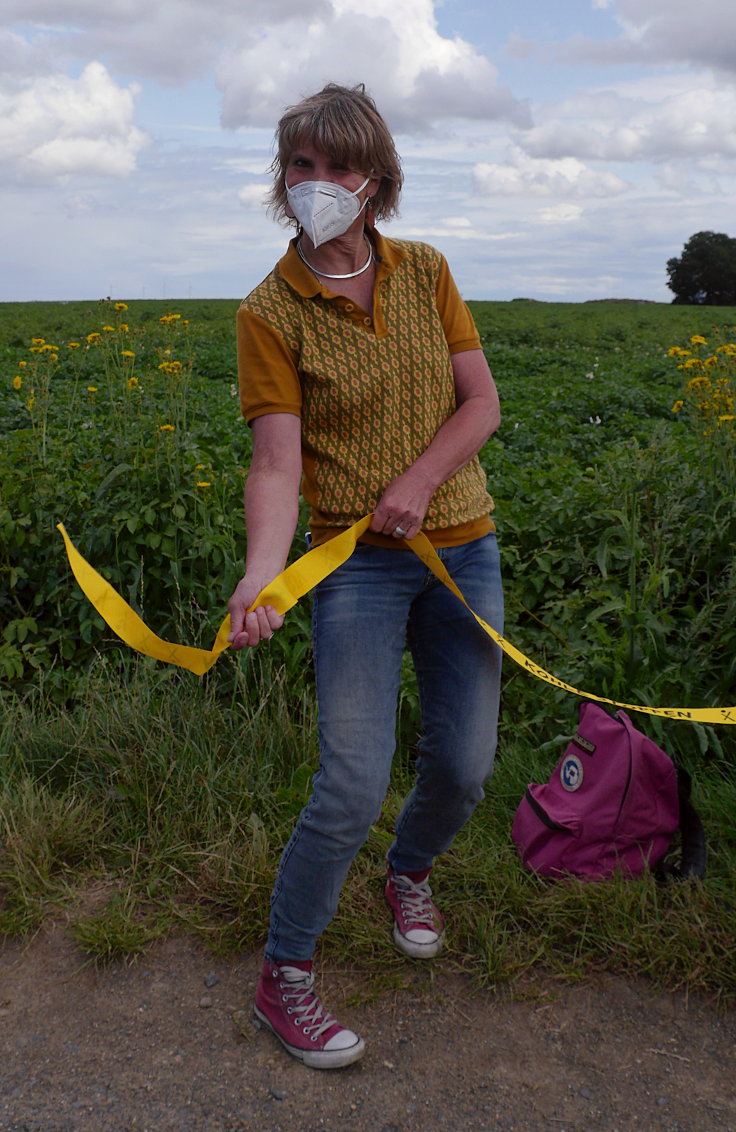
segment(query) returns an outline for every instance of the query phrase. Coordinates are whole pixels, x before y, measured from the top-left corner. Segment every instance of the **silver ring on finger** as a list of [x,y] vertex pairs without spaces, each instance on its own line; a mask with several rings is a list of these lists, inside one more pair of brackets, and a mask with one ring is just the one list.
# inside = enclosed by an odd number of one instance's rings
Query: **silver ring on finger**
[[399,525],[397,525],[394,530],[394,535],[400,537],[406,537],[407,531]]

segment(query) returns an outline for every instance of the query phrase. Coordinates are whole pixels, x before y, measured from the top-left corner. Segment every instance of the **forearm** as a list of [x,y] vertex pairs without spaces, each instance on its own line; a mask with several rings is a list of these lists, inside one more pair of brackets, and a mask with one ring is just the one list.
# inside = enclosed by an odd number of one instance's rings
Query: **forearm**
[[453,476],[471,460],[496,430],[500,422],[500,414],[494,402],[482,397],[471,397],[462,403],[440,428],[429,445],[408,470],[409,475],[415,476],[426,484],[431,497],[440,485]]
[[252,461],[245,488],[244,501],[247,542],[245,573],[228,602],[231,624],[230,640],[234,649],[258,644],[260,640],[268,639],[283,622],[283,617],[271,606],[254,606],[258,595],[284,568],[296,528],[301,470],[300,423],[298,418],[289,414],[270,414],[257,419],[253,425],[254,444]]
[[260,580],[264,586],[283,570],[294,536],[298,518],[298,498],[299,484],[294,475],[287,472],[252,469],[247,479],[244,494],[244,506],[247,541],[245,568],[247,576]]
[[374,513],[370,528],[377,533],[412,538],[421,528],[430,500],[439,486],[468,464],[500,424],[500,410],[496,387],[482,351],[472,350],[453,355],[452,360],[456,397],[456,409],[440,427],[430,443],[405,472],[387,486]]

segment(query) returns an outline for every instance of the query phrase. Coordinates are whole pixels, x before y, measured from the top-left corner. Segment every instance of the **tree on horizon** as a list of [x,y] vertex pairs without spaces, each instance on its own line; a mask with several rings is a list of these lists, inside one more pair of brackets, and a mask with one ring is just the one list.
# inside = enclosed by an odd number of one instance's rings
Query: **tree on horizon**
[[668,288],[674,292],[673,304],[736,305],[736,239],[725,234],[704,230],[691,236],[684,246],[680,256],[670,258],[667,262]]

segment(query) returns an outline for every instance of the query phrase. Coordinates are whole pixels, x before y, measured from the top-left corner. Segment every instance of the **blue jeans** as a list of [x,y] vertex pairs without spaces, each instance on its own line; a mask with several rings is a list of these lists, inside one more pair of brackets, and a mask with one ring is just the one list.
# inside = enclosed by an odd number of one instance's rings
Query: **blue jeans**
[[[333,917],[347,870],[379,815],[387,789],[395,746],[397,704],[404,647],[408,644],[417,674],[423,726],[416,764],[416,781],[395,824],[395,837],[387,858],[397,872],[419,871],[431,866],[436,855],[446,850],[484,795],[483,786],[491,775],[496,744],[501,652],[462,604],[411,551],[359,544],[351,558],[318,586],[314,596],[313,633],[321,758],[311,795],[284,850],[272,897],[270,930],[265,954],[274,962],[310,959],[318,937]],[[503,603],[496,536],[492,534],[463,545],[437,551],[470,605],[490,625],[502,633]]]

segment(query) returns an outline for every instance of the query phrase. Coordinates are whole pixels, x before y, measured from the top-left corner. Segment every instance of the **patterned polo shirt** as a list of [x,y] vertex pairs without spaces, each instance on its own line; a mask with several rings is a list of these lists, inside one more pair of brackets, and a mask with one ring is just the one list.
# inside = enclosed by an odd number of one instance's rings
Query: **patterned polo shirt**
[[[481,347],[470,312],[460,297],[443,255],[425,244],[387,239],[373,230],[377,264],[372,317],[352,300],[325,288],[301,260],[293,243],[267,278],[243,302],[238,313],[238,356],[241,408],[247,421],[269,413],[293,413],[301,418],[303,473],[302,491],[311,508],[310,527],[315,544],[338,533],[375,508],[385,487],[416,460],[456,408],[451,354]],[[494,506],[477,456],[435,491],[422,528],[435,546],[457,545],[495,529],[488,514]],[[367,532],[364,540],[395,547],[397,541]]]

